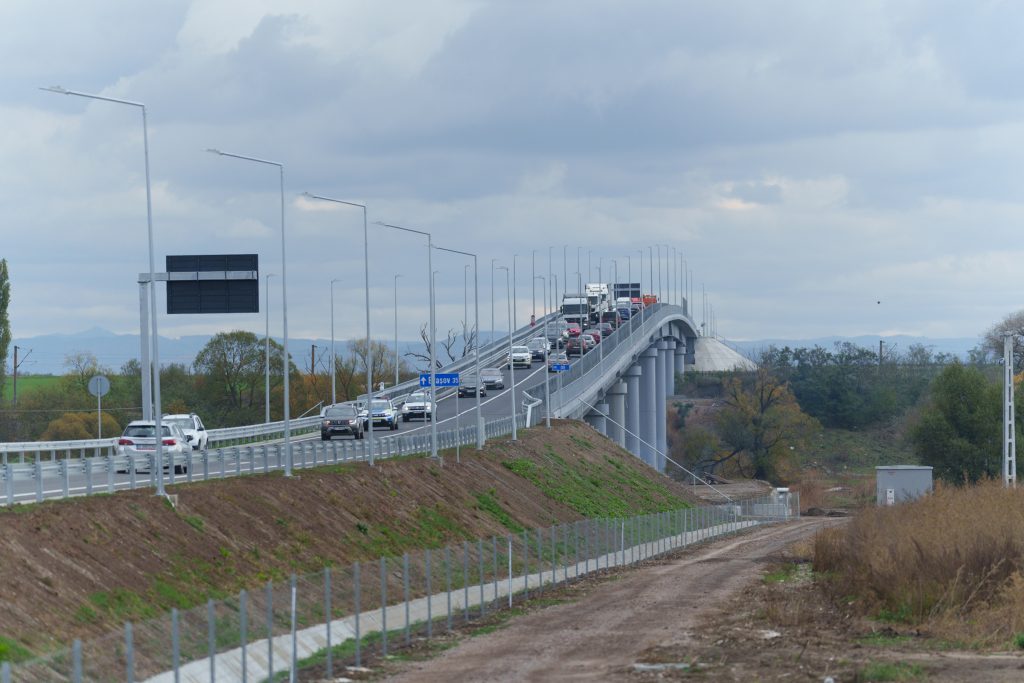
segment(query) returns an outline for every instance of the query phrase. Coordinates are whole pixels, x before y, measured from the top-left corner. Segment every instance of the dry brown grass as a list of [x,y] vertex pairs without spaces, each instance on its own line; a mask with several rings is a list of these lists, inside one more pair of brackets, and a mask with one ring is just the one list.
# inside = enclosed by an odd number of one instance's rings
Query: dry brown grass
[[836,595],[855,598],[865,612],[893,620],[916,624],[980,644],[1004,643],[1024,626],[1024,490],[1007,490],[999,482],[990,482],[963,488],[937,486],[935,493],[912,503],[893,507],[865,509],[844,528],[833,529],[817,536],[814,548],[814,568],[831,574]]

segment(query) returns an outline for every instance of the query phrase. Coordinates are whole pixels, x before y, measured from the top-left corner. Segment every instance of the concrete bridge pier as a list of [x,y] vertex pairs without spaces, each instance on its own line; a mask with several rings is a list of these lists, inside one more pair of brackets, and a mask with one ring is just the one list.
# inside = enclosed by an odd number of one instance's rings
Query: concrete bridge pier
[[606,429],[607,421],[605,416],[608,412],[609,406],[604,402],[600,402],[595,405],[593,409],[585,415],[584,420],[597,431],[606,434]]
[[[687,348],[683,342],[678,341],[674,350],[675,366],[675,374],[681,376],[685,374],[685,369]],[[671,392],[674,396],[674,377],[673,380],[673,391]]]
[[641,389],[641,365],[635,364],[626,369],[624,376],[627,387],[625,406],[626,417],[625,422],[626,427],[625,434],[625,446],[627,450],[637,457],[641,457],[641,449],[638,437],[641,421],[640,417],[641,401],[640,393]]
[[654,446],[657,442],[657,427],[658,423],[657,400],[657,388],[656,384],[658,351],[655,346],[651,346],[640,355],[640,363],[642,371],[640,377],[640,422],[639,426],[640,450],[640,458],[651,467],[657,467],[657,457]]
[[609,388],[605,397],[609,407],[608,415],[610,419],[606,421],[606,435],[624,448],[626,444],[624,427],[625,423],[626,401],[627,386],[625,382],[619,381]]
[[663,340],[656,343],[655,387],[656,435],[655,444],[657,448],[657,453],[654,465],[659,472],[665,472],[664,452],[666,452],[667,436],[666,368],[669,355],[667,342]]
[[666,361],[666,365],[665,369],[666,375],[665,379],[666,383],[666,397],[675,395],[675,375],[676,371],[675,362],[677,343],[674,339],[667,339],[665,342],[667,346]]
[[691,366],[695,366],[696,362],[695,358],[696,336],[688,336],[685,337],[685,363]]

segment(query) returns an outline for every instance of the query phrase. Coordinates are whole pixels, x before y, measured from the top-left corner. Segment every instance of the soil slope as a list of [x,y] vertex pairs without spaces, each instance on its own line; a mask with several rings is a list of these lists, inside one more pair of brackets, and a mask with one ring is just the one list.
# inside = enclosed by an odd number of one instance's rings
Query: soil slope
[[68,645],[72,638],[88,638],[118,630],[125,620],[138,621],[163,614],[172,607],[185,608],[290,576],[411,550],[595,516],[622,516],[683,507],[694,499],[688,488],[656,473],[583,423],[558,421],[551,430],[536,428],[521,432],[519,441],[492,440],[482,452],[464,448],[457,464],[454,451],[444,453],[443,466],[424,457],[381,462],[372,468],[360,463],[301,470],[294,478],[261,475],[167,487],[177,498],[177,508],[147,490],[0,509],[0,567],[4,578],[0,583],[0,645],[18,659]]

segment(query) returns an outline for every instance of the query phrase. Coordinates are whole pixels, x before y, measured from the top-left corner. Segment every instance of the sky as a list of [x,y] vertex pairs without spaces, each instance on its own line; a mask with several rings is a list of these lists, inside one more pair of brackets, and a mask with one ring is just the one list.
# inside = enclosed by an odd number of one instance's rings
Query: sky
[[[11,321],[15,338],[101,327],[121,334],[139,331],[138,273],[149,270],[142,118],[137,107],[42,91],[49,85],[146,104],[156,271],[167,254],[258,253],[262,289],[270,272],[270,334],[281,335],[281,194],[278,168],[210,154],[209,147],[283,163],[289,336],[328,338],[333,280],[335,336],[343,340],[365,335],[363,210],[309,199],[307,192],[367,205],[371,329],[376,338],[394,337],[396,284],[399,337],[413,340],[427,318],[428,266],[425,238],[378,226],[378,221],[430,232],[436,245],[478,254],[480,327],[491,328],[491,265],[514,267],[516,323],[544,311],[543,282],[588,281],[637,280],[642,258],[644,290],[651,290],[649,246],[668,245],[661,288],[684,267],[692,279],[691,310],[699,326],[709,301],[719,336],[735,340],[865,335],[973,336],[1022,306],[1024,82],[1020,77],[1024,4],[1013,2],[754,0],[608,2],[600,0],[442,1],[268,0],[53,1],[7,0],[0,4],[0,248],[12,275]],[[471,259],[436,251],[437,327],[442,333],[474,315]],[[226,316],[166,315],[160,285],[158,330],[169,337],[243,329],[263,334],[266,312]],[[506,271],[495,270],[495,328],[507,329]]]

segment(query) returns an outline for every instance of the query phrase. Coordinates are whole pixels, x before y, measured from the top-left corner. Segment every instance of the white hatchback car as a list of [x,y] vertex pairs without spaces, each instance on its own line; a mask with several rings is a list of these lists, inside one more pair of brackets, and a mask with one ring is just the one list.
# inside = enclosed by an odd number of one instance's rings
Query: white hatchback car
[[[118,441],[118,454],[131,457],[136,472],[148,472],[150,468],[150,455],[154,454],[156,446],[155,437],[155,421],[137,420],[129,423]],[[175,424],[161,422],[162,440],[162,452],[164,460],[164,470],[170,470],[170,464],[176,460],[183,461],[182,456],[187,452],[188,442],[180,427]],[[187,472],[187,464],[174,465],[174,472],[179,473]],[[137,456],[148,456],[143,458]]]
[[163,415],[162,422],[170,424],[175,424],[179,426],[194,451],[206,451],[208,443],[208,434],[202,421],[197,414],[185,414]]
[[506,359],[514,367],[524,367],[528,369],[532,367],[532,354],[529,346],[512,346],[510,354]]

